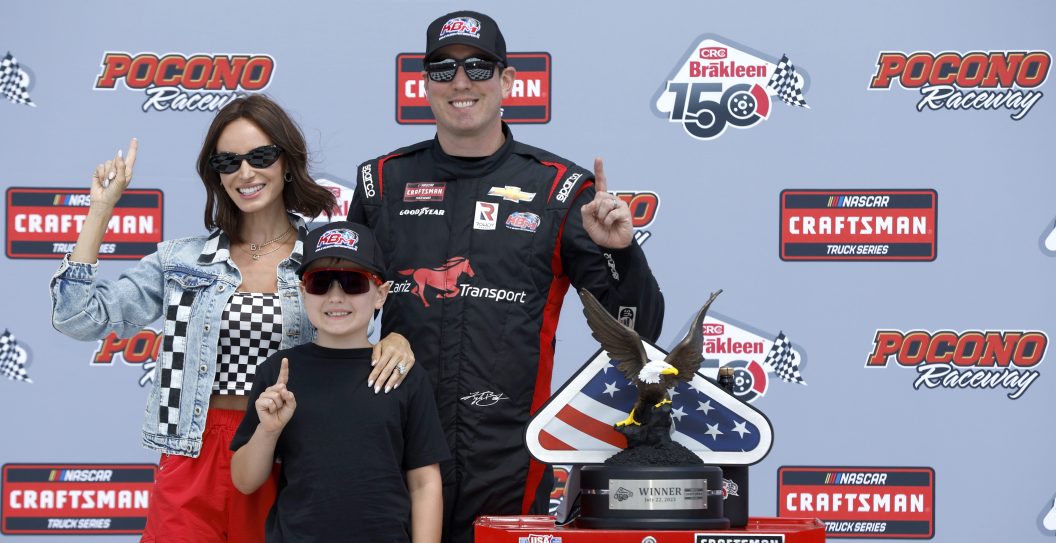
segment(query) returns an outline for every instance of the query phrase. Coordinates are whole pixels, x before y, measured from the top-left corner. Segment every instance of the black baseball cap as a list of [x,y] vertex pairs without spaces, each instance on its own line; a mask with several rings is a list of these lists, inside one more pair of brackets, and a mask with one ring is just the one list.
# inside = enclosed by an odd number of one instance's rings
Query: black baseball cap
[[325,258],[336,258],[353,262],[366,270],[374,273],[384,280],[385,266],[381,250],[371,229],[363,224],[345,221],[335,221],[314,229],[308,233],[303,245],[304,249],[304,258],[296,273],[301,278],[312,262]]
[[508,65],[506,45],[504,38],[496,22],[487,15],[473,11],[464,10],[446,14],[436,19],[427,28],[427,46],[424,60],[428,62],[432,60],[435,53],[443,47],[454,44],[464,44],[481,50],[493,59]]

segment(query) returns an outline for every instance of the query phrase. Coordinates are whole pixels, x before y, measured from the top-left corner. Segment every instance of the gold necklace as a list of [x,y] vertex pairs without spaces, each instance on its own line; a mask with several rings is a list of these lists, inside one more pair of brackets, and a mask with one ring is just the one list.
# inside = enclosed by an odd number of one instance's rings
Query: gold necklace
[[250,250],[255,251],[259,250],[275,242],[285,238],[293,228],[292,224],[287,227],[289,228],[277,237],[271,240],[258,245],[259,244],[249,243]]
[[[260,257],[268,255],[275,252],[283,247],[283,244],[278,244],[271,250],[261,253],[256,253],[242,248],[243,251],[251,256],[254,261],[259,261]],[[249,244],[252,249],[256,249],[282,240],[287,237],[292,230],[292,225],[283,234],[276,238],[261,245]]]

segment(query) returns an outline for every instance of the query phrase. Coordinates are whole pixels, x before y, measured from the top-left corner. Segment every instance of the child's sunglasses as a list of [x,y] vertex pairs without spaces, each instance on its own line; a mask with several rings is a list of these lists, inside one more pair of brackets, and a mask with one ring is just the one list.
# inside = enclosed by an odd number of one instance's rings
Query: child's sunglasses
[[468,78],[473,81],[483,81],[490,80],[493,76],[497,62],[472,57],[464,60],[447,59],[426,63],[425,70],[430,80],[437,82],[449,82],[454,79],[459,66],[463,66]]
[[251,167],[260,169],[269,167],[276,162],[282,152],[281,148],[276,145],[267,145],[256,148],[245,154],[240,155],[228,152],[212,154],[209,159],[209,164],[217,173],[228,174],[238,171],[243,161],[247,161]]
[[361,294],[367,292],[371,281],[380,286],[384,282],[371,272],[345,268],[320,268],[306,272],[301,280],[307,294],[318,295],[323,295],[327,293],[334,281],[338,282],[344,292],[350,295]]

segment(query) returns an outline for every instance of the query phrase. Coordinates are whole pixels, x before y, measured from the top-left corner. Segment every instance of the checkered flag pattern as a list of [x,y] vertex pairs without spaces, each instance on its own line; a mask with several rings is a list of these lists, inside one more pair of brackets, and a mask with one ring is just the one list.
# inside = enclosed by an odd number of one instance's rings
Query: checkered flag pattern
[[16,60],[9,51],[4,58],[0,61],[0,95],[2,95],[15,104],[34,106],[28,94],[29,76],[25,71],[21,69],[17,60]]
[[799,359],[792,350],[791,342],[785,336],[783,332],[779,332],[770,351],[765,358],[764,363],[773,369],[776,375],[786,382],[804,384],[806,384],[801,375],[799,369]]
[[281,306],[277,294],[237,292],[232,297],[224,311],[219,334],[217,369],[212,391],[220,394],[235,395],[247,395],[252,387],[257,366],[280,348],[282,337],[282,323]]
[[176,435],[179,419],[183,377],[187,347],[187,327],[190,320],[190,314],[196,294],[196,290],[190,289],[182,292],[174,291],[171,296],[165,314],[162,364],[155,372],[160,381],[160,396],[158,432],[163,435]]
[[767,87],[773,90],[777,94],[781,101],[789,105],[800,107],[809,108],[803,95],[803,89],[804,81],[802,77],[795,72],[794,64],[784,54],[775,69],[773,74],[767,85]]
[[0,375],[11,380],[28,382],[26,383],[33,383],[26,373],[25,364],[28,357],[25,350],[19,346],[14,336],[6,329],[0,337]]

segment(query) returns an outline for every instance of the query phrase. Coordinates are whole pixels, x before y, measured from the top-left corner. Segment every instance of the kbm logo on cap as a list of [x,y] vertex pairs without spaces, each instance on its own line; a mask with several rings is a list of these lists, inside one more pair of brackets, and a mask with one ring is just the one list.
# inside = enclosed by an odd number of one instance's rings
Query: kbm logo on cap
[[480,39],[479,33],[481,25],[477,19],[468,17],[457,17],[449,20],[442,26],[438,39],[441,40],[453,36],[466,36]]
[[341,228],[328,231],[322,234],[317,243],[316,251],[338,247],[358,251],[357,245],[359,238],[358,234],[354,231],[346,228]]

